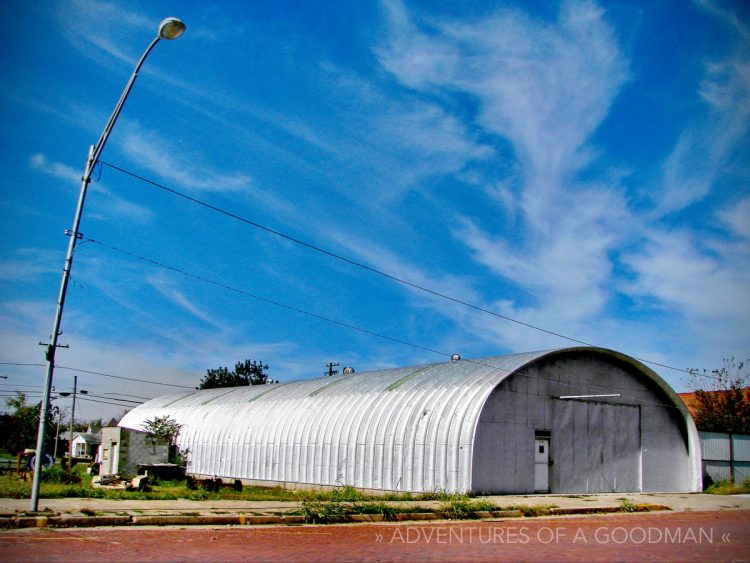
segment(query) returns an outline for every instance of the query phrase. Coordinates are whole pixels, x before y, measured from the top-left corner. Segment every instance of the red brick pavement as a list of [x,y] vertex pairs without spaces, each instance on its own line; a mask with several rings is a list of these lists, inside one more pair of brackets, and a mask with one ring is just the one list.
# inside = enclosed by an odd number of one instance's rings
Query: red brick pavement
[[750,510],[725,511],[635,514],[557,518],[516,519],[499,522],[479,521],[320,526],[237,528],[156,528],[42,529],[0,532],[0,561],[275,561],[583,561],[750,561]]

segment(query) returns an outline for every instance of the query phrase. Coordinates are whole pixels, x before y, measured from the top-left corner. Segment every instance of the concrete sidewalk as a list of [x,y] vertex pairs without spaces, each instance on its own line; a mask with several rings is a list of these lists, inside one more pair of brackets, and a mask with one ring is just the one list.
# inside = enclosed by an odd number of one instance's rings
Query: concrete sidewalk
[[[41,499],[39,503],[40,513],[28,514],[30,499],[0,499],[0,524],[7,527],[24,526],[28,527],[54,525],[88,526],[138,524],[262,524],[281,524],[302,523],[302,516],[288,514],[299,510],[300,502],[211,500],[193,501],[185,499],[164,501],[122,500],[79,498]],[[503,508],[523,505],[530,507],[555,507],[558,514],[572,514],[618,510],[622,498],[636,505],[661,505],[675,511],[701,511],[750,509],[750,495],[736,495],[730,496],[678,493],[643,493],[635,494],[613,493],[589,495],[521,495],[480,497]],[[387,503],[402,508],[421,507],[439,511],[441,501],[400,501]]]

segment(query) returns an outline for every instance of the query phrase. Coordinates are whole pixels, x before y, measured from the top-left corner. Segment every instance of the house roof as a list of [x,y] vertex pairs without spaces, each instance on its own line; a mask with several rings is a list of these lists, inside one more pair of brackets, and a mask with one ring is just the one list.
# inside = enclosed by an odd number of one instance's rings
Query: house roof
[[[83,441],[88,444],[101,444],[101,435],[99,434],[88,433],[78,432],[73,432],[73,440],[79,439]],[[60,439],[65,440],[70,440],[70,431],[60,432]]]
[[[686,392],[684,393],[679,393],[679,396],[685,404],[692,417],[696,419],[696,415],[699,405],[696,395],[696,392]],[[749,399],[750,399],[750,385],[743,388],[743,395]],[[711,390],[706,392],[710,394],[715,394],[725,392],[722,390]]]

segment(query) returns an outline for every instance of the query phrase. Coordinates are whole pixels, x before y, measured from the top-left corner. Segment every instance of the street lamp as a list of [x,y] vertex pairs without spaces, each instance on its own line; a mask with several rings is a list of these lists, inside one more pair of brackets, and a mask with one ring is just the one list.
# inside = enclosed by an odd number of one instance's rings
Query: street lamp
[[187,27],[178,18],[169,17],[160,22],[157,35],[147,47],[137,64],[96,144],[90,147],[84,171],[77,205],[71,230],[65,230],[70,239],[65,261],[50,341],[45,355],[48,363],[39,425],[31,497],[31,511],[35,512],[38,508],[38,499],[46,422],[49,409],[49,402],[55,363],[55,355],[57,347],[63,310],[76,244],[82,235],[78,233],[88,184],[91,180],[91,176],[117,119],[138,75],[140,68],[155,45],[162,39],[170,40],[175,39],[182,35]]

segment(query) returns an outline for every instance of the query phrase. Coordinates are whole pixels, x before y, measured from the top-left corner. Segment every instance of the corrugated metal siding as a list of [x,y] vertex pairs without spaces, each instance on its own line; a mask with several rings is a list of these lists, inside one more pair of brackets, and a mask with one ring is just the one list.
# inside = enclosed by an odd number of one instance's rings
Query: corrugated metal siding
[[[125,428],[141,429],[144,422],[156,416],[170,415],[183,426],[177,441],[181,449],[190,449],[188,472],[225,477],[325,485],[350,485],[362,488],[410,491],[466,491],[471,489],[473,445],[478,419],[486,400],[494,388],[514,371],[548,354],[560,351],[530,353],[335,376],[280,384],[200,391],[165,396],[154,399],[130,411],[119,424]],[[610,351],[587,348],[605,354],[614,354]]]
[[191,451],[189,471],[193,473],[274,481],[287,481],[326,485],[349,484],[357,487],[412,491],[446,490],[451,491],[470,490],[473,435],[482,404],[494,387],[511,372],[543,354],[530,353],[482,359],[478,364],[464,361],[337,376],[282,384],[201,391],[159,397],[131,411],[121,421],[120,426],[139,429],[145,420],[169,414],[182,425],[178,445]]
[[736,434],[732,434],[733,444],[733,456],[735,461],[742,462],[750,462],[750,435]]
[[700,431],[699,433],[701,442],[702,456],[703,460],[726,461],[730,460],[730,452],[729,435],[725,433],[720,433]]
[[701,443],[704,473],[710,477],[712,481],[716,482],[724,480],[731,480],[733,471],[735,484],[750,478],[750,435],[740,434],[731,434],[731,443],[732,447],[730,451],[730,434],[713,432],[699,431]]

